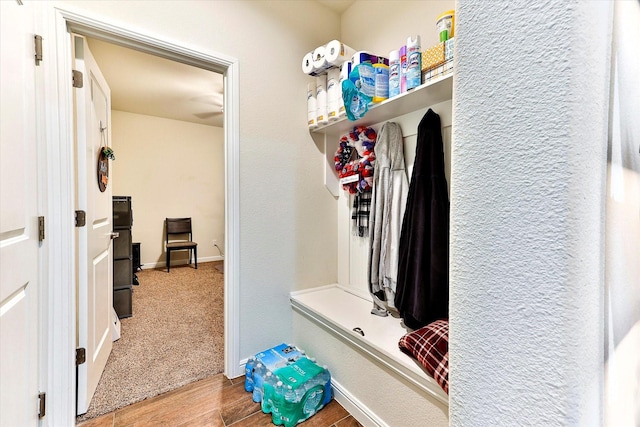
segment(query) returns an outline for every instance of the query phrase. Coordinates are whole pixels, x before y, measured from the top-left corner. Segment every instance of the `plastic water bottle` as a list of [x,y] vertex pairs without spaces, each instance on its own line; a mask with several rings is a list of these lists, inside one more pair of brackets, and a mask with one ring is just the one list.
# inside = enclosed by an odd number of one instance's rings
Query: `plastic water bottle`
[[264,378],[267,373],[265,366],[261,363],[256,363],[253,373],[253,384],[254,382],[252,398],[254,402],[261,402],[263,395],[263,388]]
[[265,375],[262,380],[262,386],[254,388],[254,393],[253,398],[254,402],[262,402],[264,398],[265,389],[269,387],[274,387],[277,382],[278,382],[277,378],[271,371],[267,371]]
[[245,391],[250,392],[252,392],[254,388],[253,373],[253,371],[255,363],[255,359],[250,357],[245,365]]

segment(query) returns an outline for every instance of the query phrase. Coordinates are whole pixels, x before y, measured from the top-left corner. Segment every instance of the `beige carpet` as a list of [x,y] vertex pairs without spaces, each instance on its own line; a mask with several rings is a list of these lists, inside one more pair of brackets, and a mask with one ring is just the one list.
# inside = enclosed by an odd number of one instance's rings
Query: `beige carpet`
[[141,400],[163,393],[223,371],[224,345],[223,295],[224,283],[223,274],[216,268],[221,262],[200,263],[198,269],[188,266],[174,266],[168,274],[165,269],[141,271],[137,273],[140,285],[133,287],[133,317],[121,320],[121,338],[113,344],[113,349],[88,411],[76,421],[90,419]]

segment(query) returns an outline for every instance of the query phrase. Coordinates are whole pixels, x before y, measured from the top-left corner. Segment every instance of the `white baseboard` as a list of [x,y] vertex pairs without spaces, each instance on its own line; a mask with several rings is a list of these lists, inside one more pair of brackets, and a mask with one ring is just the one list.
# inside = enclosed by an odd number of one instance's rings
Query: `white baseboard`
[[[198,258],[198,263],[203,263],[217,261],[223,261],[225,257],[221,256],[210,256],[208,257],[202,257]],[[150,269],[166,267],[166,262],[162,261],[154,263],[143,263],[142,269]],[[187,265],[189,260],[178,260],[176,261],[172,261],[171,264],[172,266],[183,265]]]
[[334,398],[361,424],[365,427],[389,427],[388,425],[359,400],[332,378],[331,382],[334,393]]

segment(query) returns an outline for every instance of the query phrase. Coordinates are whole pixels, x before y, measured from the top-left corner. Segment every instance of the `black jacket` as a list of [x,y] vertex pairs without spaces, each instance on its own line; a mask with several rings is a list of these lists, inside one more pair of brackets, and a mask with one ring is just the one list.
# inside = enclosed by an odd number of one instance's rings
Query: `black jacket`
[[416,155],[408,196],[399,245],[399,265],[395,304],[407,327],[417,329],[439,319],[448,318],[449,292],[448,278],[449,260],[449,199],[444,167],[444,157],[440,118],[436,113],[429,109],[420,122],[418,128]]

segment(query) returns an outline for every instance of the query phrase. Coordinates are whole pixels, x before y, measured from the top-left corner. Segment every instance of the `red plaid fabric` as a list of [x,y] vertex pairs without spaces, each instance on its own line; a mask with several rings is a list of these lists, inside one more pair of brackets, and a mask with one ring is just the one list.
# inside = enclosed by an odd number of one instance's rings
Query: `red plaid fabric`
[[438,320],[430,324],[412,332],[408,333],[401,338],[399,342],[399,348],[405,353],[415,358],[437,382],[448,395],[448,341],[449,325],[448,320]]

